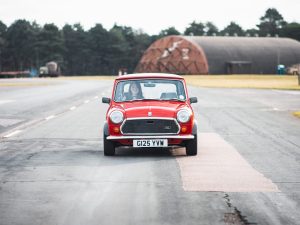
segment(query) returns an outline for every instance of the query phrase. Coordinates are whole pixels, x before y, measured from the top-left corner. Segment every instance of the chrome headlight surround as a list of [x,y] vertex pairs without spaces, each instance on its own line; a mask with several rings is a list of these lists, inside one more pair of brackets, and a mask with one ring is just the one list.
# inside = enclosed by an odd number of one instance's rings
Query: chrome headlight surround
[[124,114],[120,111],[118,110],[114,110],[116,111],[111,112],[109,116],[109,117],[112,123],[113,122],[114,124],[118,124],[122,122],[123,122],[124,118]]
[[177,114],[177,118],[178,122],[183,123],[185,123],[189,121],[191,116],[191,112],[189,110],[185,109],[182,109],[178,111]]

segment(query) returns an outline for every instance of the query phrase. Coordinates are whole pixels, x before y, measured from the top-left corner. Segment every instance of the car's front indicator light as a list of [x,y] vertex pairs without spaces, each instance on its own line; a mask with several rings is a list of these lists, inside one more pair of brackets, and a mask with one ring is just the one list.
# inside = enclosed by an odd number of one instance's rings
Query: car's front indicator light
[[185,123],[189,121],[191,116],[191,115],[190,111],[189,111],[185,109],[182,109],[178,111],[177,114],[177,120],[181,123]]
[[182,126],[181,128],[181,132],[184,133],[187,131],[187,127],[186,126]]
[[124,116],[122,112],[118,110],[116,110],[112,112],[109,117],[110,117],[110,119],[114,124],[118,124],[122,122],[123,122],[124,118]]
[[119,127],[114,127],[113,129],[114,133],[117,133],[117,135],[120,131]]

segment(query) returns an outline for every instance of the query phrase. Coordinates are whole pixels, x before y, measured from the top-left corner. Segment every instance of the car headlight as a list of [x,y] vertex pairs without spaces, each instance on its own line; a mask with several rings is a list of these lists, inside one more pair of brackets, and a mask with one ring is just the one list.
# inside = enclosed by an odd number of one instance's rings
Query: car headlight
[[182,123],[185,123],[189,121],[191,114],[188,110],[184,109],[180,110],[177,112],[177,120]]
[[110,115],[110,117],[109,115],[111,121],[116,124],[118,124],[122,122],[124,118],[124,116],[122,112],[117,110],[115,111],[113,111]]

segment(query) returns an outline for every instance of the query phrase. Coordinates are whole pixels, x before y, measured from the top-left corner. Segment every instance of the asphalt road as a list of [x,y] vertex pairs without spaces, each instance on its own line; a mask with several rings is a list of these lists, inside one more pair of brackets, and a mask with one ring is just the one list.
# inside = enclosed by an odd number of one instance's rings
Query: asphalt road
[[189,87],[190,96],[198,96],[198,103],[193,105],[199,125],[199,141],[198,157],[185,157],[181,148],[167,149],[118,149],[115,157],[103,157],[102,128],[107,105],[101,103],[101,96],[110,96],[112,81],[87,81],[50,79],[32,80],[21,79],[8,81],[19,85],[0,86],[0,225],[21,224],[85,224],[234,224],[300,224],[300,119],[295,117],[290,113],[300,109],[300,92],[294,91],[201,88]]

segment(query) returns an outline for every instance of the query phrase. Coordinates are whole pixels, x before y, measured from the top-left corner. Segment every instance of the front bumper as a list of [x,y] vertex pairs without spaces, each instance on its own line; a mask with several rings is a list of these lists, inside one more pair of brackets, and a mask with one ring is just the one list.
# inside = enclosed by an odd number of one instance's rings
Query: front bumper
[[107,140],[121,140],[138,139],[182,139],[180,140],[194,139],[194,135],[159,135],[159,136],[157,135],[153,136],[155,135],[142,136],[138,135],[134,136],[115,136],[111,135],[107,137]]

